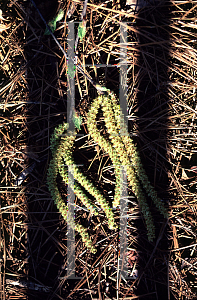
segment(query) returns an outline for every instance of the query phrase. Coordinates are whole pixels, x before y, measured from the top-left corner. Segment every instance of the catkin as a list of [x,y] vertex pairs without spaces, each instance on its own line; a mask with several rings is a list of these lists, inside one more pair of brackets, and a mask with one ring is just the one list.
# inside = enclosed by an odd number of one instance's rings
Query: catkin
[[[111,134],[111,139],[113,143],[116,148],[123,166],[124,166],[125,170],[127,174],[128,180],[137,199],[140,205],[140,208],[144,216],[148,232],[148,236],[150,241],[152,241],[155,236],[155,229],[151,214],[144,194],[141,187],[138,179],[135,173],[135,171],[133,167],[130,163],[126,150],[120,136],[115,136],[115,131],[113,127],[115,126],[113,122],[108,122],[107,124],[109,133]],[[106,99],[103,103],[106,103],[106,106],[104,107],[105,113],[103,113],[109,115],[111,112],[109,104]]]
[[110,142],[109,142],[102,136],[97,128],[96,119],[97,113],[98,115],[98,110],[101,105],[103,98],[104,97],[100,96],[94,100],[89,111],[87,120],[87,124],[88,130],[90,134],[94,140],[96,142],[104,149],[106,153],[108,153],[114,167],[115,171],[116,182],[114,199],[113,203],[113,207],[117,207],[120,204],[121,187],[122,186],[120,169],[121,163],[116,151],[112,146]]
[[[64,219],[71,227],[71,228],[76,230],[81,235],[82,239],[86,246],[92,253],[96,253],[96,248],[92,245],[92,241],[91,241],[86,229],[81,225],[77,223],[75,224],[73,217],[69,212],[67,206],[64,202],[58,189],[56,181],[57,176],[59,172],[63,179],[66,184],[70,182],[63,162],[65,158],[66,162],[71,164],[73,163],[72,156],[72,149],[75,138],[75,133],[70,135],[64,134],[63,135],[64,131],[68,129],[68,124],[63,124],[55,128],[54,132],[51,138],[51,148],[53,157],[49,165],[47,177],[47,184],[53,200]],[[88,198],[80,188],[78,184],[75,189],[75,192],[83,202],[85,202],[88,207],[96,214],[95,210],[91,204]]]
[[160,212],[166,218],[168,217],[168,213],[167,210],[159,197],[158,197],[156,192],[150,182],[141,162],[140,156],[136,146],[135,146],[133,141],[129,136],[127,127],[124,121],[124,117],[121,111],[120,106],[118,106],[116,98],[114,94],[110,92],[111,104],[114,110],[114,114],[118,129],[121,126],[122,133],[121,136],[127,152],[135,169],[136,173],[140,180],[143,186],[147,193],[151,198]]

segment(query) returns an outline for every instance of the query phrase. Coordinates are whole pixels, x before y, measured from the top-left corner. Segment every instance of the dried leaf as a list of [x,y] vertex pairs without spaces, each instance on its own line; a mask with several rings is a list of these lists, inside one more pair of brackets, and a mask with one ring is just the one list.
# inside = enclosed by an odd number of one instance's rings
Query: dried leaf
[[7,28],[11,27],[3,24],[0,24],[0,32],[4,32],[2,31],[9,29]]
[[77,5],[75,3],[71,3],[70,9],[68,11],[67,16],[69,19],[74,12],[75,12]]
[[[9,28],[11,26],[7,25],[0,23],[0,33]],[[0,22],[2,20],[6,21],[7,20],[2,17],[2,11],[0,8]]]
[[7,20],[2,17],[2,10],[0,8],[0,20],[2,20],[6,21]]
[[191,171],[197,173],[197,166],[192,166],[190,169]]
[[184,180],[190,179],[189,178],[186,173],[184,169],[182,169],[182,175],[181,179]]

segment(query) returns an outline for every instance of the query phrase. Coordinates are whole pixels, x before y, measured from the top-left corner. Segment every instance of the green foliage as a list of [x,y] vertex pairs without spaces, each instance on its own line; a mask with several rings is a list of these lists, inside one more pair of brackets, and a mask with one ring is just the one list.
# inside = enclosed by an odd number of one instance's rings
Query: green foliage
[[84,40],[83,39],[86,33],[86,23],[87,22],[83,21],[79,24],[78,29],[78,35],[80,39],[80,40]]
[[103,94],[106,92],[107,92],[111,91],[105,87],[102,86],[98,84],[96,84],[96,87],[97,91]]
[[76,128],[79,130],[82,128],[80,127],[82,123],[82,117],[77,115],[75,111],[73,118],[73,121]]
[[[53,34],[56,29],[56,23],[61,20],[64,16],[64,12],[61,8],[57,16],[54,17],[53,20],[48,23],[48,25],[49,27],[52,32]],[[44,35],[49,35],[51,34],[48,28],[46,28],[45,31]]]

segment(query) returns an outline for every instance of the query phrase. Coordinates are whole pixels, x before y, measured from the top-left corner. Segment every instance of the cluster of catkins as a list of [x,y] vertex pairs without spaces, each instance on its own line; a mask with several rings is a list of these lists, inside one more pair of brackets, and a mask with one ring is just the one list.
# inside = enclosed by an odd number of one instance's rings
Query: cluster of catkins
[[[98,96],[93,102],[88,113],[87,122],[88,131],[96,143],[108,153],[114,167],[116,179],[115,193],[113,203],[113,207],[117,207],[120,201],[122,185],[121,178],[121,166],[123,166],[127,174],[128,182],[138,201],[147,226],[148,238],[151,242],[155,236],[155,229],[152,217],[141,186],[141,184],[165,218],[167,215],[167,211],[151,184],[143,168],[138,151],[128,133],[127,127],[124,121],[124,117],[121,111],[120,106],[115,96],[112,92],[108,91],[107,94]],[[76,131],[72,132],[68,130],[68,124],[65,123],[54,130],[51,140],[52,159],[49,165],[47,180],[49,189],[53,199],[59,210],[64,218],[72,228],[78,231],[87,247],[93,253],[97,252],[85,228],[74,221],[73,216],[70,216],[67,206],[64,202],[58,189],[56,179],[59,172],[64,182],[73,188],[75,194],[82,202],[94,215],[98,214],[93,203],[89,199],[81,187],[82,187],[95,198],[105,213],[108,220],[109,229],[117,228],[114,219],[114,215],[106,200],[102,194],[94,185],[90,180],[86,178],[76,165],[73,159],[73,146],[76,136]],[[98,130],[96,120],[99,108],[102,108],[105,123],[109,136],[109,140],[102,135]],[[73,185],[67,171],[67,166],[73,166],[69,169],[75,180],[75,184]]]
[[[90,180],[86,178],[76,165],[73,159],[73,146],[76,136],[76,131],[72,132],[68,130],[68,124],[59,125],[56,129],[55,129],[50,141],[51,143],[52,159],[50,162],[48,170],[47,179],[48,186],[53,200],[66,222],[81,235],[83,241],[89,250],[93,253],[97,252],[86,230],[82,225],[74,222],[74,219],[69,212],[67,205],[64,202],[59,191],[56,180],[58,173],[60,174],[64,182],[70,186],[73,190],[75,194],[90,211],[92,213],[97,216],[98,212],[95,210],[95,206],[91,202],[81,187],[85,188],[96,200],[105,213],[108,220],[109,229],[113,229],[117,228],[112,210],[106,200],[102,194],[94,185]],[[75,180],[75,184],[73,186],[71,178],[68,176],[68,172],[67,167],[70,166],[70,171],[73,176]]]
[[[114,93],[108,90],[108,93],[100,96],[94,100],[89,111],[87,121],[87,126],[90,134],[93,138],[109,155],[115,168],[116,182],[116,188],[113,206],[115,207],[119,205],[120,193],[120,188],[121,184],[120,179],[120,166],[124,167],[127,174],[128,182],[139,203],[141,211],[144,216],[147,228],[149,241],[153,241],[155,237],[155,229],[152,217],[146,199],[144,192],[143,194],[142,186],[153,201],[162,215],[167,218],[168,214],[167,210],[151,184],[141,162],[138,150],[128,133],[128,129],[124,120],[124,117]],[[110,141],[107,141],[100,133],[97,128],[96,119],[100,106],[102,110]]]

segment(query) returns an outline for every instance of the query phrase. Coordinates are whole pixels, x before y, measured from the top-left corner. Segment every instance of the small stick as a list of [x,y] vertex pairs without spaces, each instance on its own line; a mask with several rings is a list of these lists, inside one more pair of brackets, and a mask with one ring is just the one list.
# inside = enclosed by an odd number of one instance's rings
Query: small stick
[[[40,16],[46,27],[49,31],[54,40],[60,49],[67,60],[72,60],[74,64],[77,68],[89,81],[97,90],[99,92],[101,91],[101,87],[93,81],[93,79],[83,71],[82,67],[75,63],[77,62],[73,61],[75,60],[68,57],[65,51],[60,44],[53,33],[40,12],[35,3],[34,0],[30,0],[33,5],[37,11]],[[86,7],[87,5],[87,0],[85,1],[84,6],[84,7],[86,11],[85,4],[86,2]],[[82,13],[83,15],[83,12]]]

